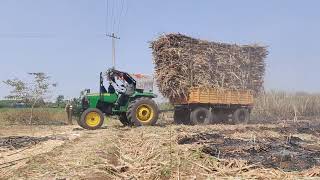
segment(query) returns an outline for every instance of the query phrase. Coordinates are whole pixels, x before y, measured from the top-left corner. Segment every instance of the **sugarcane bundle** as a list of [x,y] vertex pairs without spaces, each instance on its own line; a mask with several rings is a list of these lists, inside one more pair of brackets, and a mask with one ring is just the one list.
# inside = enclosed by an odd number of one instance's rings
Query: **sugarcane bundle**
[[161,36],[151,43],[151,47],[153,51],[153,59],[155,66],[155,79],[161,93],[172,101],[176,99],[188,97],[188,90],[192,87],[212,87],[220,89],[225,89],[225,88],[238,90],[242,89],[251,90],[257,95],[263,88],[265,69],[265,64],[264,60],[268,54],[267,47],[255,45],[239,45],[205,41],[193,38],[180,34],[167,34]]

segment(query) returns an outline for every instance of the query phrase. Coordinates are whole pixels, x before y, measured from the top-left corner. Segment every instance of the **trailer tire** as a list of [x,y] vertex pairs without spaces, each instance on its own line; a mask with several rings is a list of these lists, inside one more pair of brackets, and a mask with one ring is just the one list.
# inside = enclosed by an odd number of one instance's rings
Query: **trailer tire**
[[208,108],[202,107],[198,107],[194,109],[193,109],[190,115],[191,124],[193,125],[202,124],[211,124],[213,119],[213,117],[212,113]]
[[175,109],[174,112],[174,123],[177,124],[182,124],[186,125],[190,124],[190,114],[189,110],[185,108],[180,108],[182,109]]
[[237,124],[241,123],[243,124],[247,124],[250,120],[250,113],[248,109],[244,108],[238,108],[240,109],[236,109],[233,113],[232,117],[233,123]]

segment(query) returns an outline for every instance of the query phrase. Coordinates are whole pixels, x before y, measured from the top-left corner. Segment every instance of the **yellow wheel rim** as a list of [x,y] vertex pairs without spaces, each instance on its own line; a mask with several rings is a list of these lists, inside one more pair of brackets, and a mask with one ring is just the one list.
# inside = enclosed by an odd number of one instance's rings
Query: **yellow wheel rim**
[[154,116],[154,111],[152,107],[150,105],[146,104],[142,104],[138,106],[136,113],[136,118],[140,121],[144,122],[148,122],[151,121]]
[[88,113],[85,119],[87,125],[91,127],[95,127],[98,126],[101,121],[101,119],[100,115],[96,112],[91,112],[89,113]]

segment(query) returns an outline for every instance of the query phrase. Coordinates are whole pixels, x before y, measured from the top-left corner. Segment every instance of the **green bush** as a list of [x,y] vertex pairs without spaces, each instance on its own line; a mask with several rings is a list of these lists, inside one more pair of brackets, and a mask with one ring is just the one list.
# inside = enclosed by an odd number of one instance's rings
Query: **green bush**
[[15,102],[16,101],[8,100],[0,100],[0,108],[7,108],[12,107]]

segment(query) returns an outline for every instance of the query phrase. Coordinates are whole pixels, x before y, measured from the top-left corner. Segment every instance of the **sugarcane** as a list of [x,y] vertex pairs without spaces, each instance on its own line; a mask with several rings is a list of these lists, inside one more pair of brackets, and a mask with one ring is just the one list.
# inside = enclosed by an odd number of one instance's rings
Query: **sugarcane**
[[190,37],[177,33],[171,33],[162,35],[153,41],[150,46],[152,50],[153,60],[155,67],[155,80],[160,92],[167,98],[172,101],[178,98],[187,98],[189,89],[193,87],[215,88],[219,89],[250,90],[256,95],[260,93],[263,89],[265,70],[265,59],[268,54],[267,47],[256,44],[246,45],[231,44],[216,42],[211,42]]

